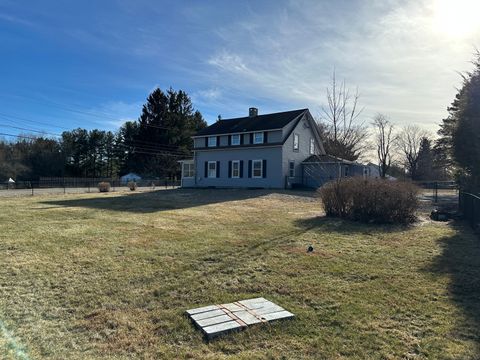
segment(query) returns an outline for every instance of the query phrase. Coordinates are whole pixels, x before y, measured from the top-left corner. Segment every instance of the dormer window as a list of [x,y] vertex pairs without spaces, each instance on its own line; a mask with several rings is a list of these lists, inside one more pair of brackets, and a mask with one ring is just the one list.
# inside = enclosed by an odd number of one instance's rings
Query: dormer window
[[212,137],[208,137],[208,147],[216,147],[217,145],[217,137],[215,136],[210,136]]
[[255,133],[254,134],[254,144],[262,144],[264,141],[264,133],[262,132],[257,132]]
[[234,146],[240,145],[240,134],[235,134],[231,136],[231,145]]

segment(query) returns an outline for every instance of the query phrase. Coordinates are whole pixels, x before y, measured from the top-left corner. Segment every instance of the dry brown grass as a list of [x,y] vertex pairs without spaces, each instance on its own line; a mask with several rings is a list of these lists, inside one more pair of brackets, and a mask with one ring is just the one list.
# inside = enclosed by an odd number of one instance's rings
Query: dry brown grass
[[[479,241],[465,228],[431,222],[412,227],[370,226],[323,218],[318,200],[311,193],[254,191],[175,190],[149,193],[104,194],[4,199],[0,216],[0,352],[5,358],[68,359],[190,358],[201,359],[326,358],[330,359],[363,358],[426,358],[465,359],[478,357],[479,295]],[[183,314],[185,309],[215,303],[221,303],[263,295],[298,315],[296,320],[257,327],[207,344]],[[316,251],[310,255],[304,251],[312,243]]]

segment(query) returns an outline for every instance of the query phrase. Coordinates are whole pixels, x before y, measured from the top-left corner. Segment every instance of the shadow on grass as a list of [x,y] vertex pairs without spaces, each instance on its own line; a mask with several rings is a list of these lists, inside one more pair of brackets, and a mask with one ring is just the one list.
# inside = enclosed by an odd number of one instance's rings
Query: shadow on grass
[[[77,207],[90,208],[104,210],[123,211],[139,213],[148,213],[168,210],[183,209],[218,203],[250,199],[276,193],[285,193],[284,191],[262,190],[217,189],[174,189],[140,193],[131,193],[119,196],[104,196],[100,195],[95,197],[42,201],[43,204],[67,207]],[[289,191],[288,194],[292,194],[298,196],[308,197],[313,196],[313,193],[302,191]]]
[[364,234],[368,235],[374,233],[390,233],[404,231],[409,229],[412,225],[384,224],[367,224],[356,221],[347,220],[333,217],[321,216],[296,220],[295,225],[302,229],[314,229],[323,230],[329,232],[336,232],[344,234]]
[[464,340],[474,341],[477,346],[477,356],[480,356],[480,333],[477,331],[480,326],[480,236],[474,234],[472,230],[465,224],[459,223],[453,223],[452,226],[456,232],[453,236],[440,239],[439,242],[443,249],[442,254],[438,256],[432,264],[425,270],[436,274],[448,274],[450,279],[448,291],[450,297],[465,316],[460,326],[456,335]]

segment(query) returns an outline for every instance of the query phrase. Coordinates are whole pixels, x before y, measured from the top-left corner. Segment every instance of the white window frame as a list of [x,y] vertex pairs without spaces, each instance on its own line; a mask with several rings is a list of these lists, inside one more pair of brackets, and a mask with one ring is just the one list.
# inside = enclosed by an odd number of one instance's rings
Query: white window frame
[[[252,160],[252,178],[263,178],[263,160],[262,160],[256,159],[258,160]],[[259,176],[255,176],[255,163],[260,163],[260,174]]]
[[[208,161],[208,166],[207,177],[210,178],[217,178],[217,162],[215,161]],[[211,174],[211,170],[214,170],[214,176],[210,176]],[[211,169],[210,166],[212,164],[214,164],[214,169]]]
[[[232,146],[236,146],[240,145],[240,140],[241,142],[240,136],[242,135],[238,134],[234,134],[232,135],[231,136],[231,144]],[[236,142],[234,142],[234,139],[238,139],[238,141]]]
[[[231,175],[232,178],[240,178],[240,160],[233,160],[231,164],[232,164],[231,171],[232,172]],[[237,165],[238,166],[236,170],[237,171],[237,175],[235,175],[235,165]]]
[[[184,162],[183,165],[182,172],[183,178],[194,178],[195,176],[195,168],[194,163],[188,163]],[[188,169],[186,171],[186,167],[187,165]]]
[[[288,170],[289,172],[289,177],[293,178],[294,176],[295,178],[295,161],[290,159],[288,167],[289,166]],[[293,163],[293,169],[291,166]]]
[[[262,132],[255,132],[253,136],[253,143],[256,144],[263,144],[264,140],[264,133]],[[261,141],[257,141],[257,135],[261,135]]]
[[294,133],[293,138],[293,150],[295,151],[299,151],[299,134]]
[[212,136],[208,137],[208,147],[216,147],[217,145],[217,136]]
[[315,141],[312,137],[310,140],[310,146],[309,151],[310,149],[310,155],[314,155],[315,153]]

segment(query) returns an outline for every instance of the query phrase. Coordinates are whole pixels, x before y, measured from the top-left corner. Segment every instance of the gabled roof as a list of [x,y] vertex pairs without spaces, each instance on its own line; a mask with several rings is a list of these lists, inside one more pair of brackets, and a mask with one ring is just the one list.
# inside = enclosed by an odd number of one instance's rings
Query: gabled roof
[[252,117],[247,116],[245,117],[228,119],[217,121],[217,122],[198,132],[195,136],[205,136],[225,134],[268,130],[275,129],[280,129],[289,123],[305,113],[309,109],[301,109],[297,110],[260,115]]

